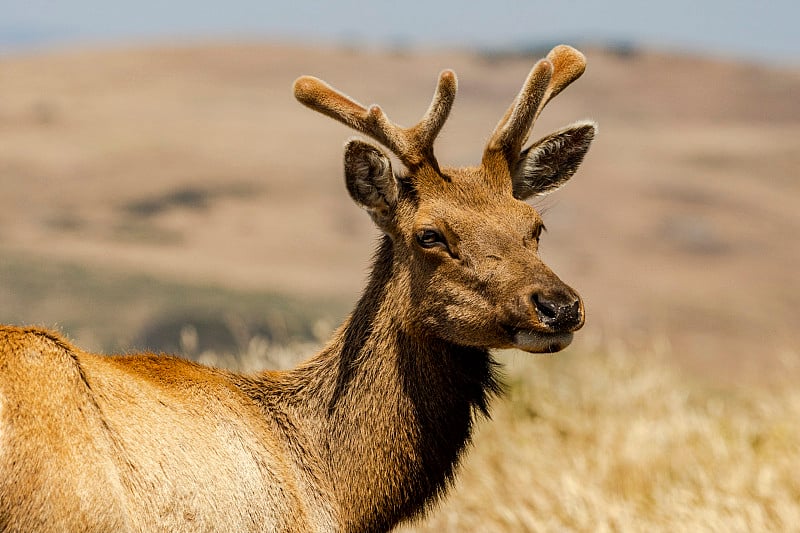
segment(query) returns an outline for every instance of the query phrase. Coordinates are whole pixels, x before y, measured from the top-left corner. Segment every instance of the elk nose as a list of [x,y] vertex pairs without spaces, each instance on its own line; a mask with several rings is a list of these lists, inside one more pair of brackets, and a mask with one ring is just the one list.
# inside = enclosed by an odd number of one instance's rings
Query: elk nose
[[539,321],[544,325],[553,330],[558,331],[574,331],[581,327],[583,323],[583,316],[580,299],[575,295],[562,292],[547,294],[540,292],[535,292],[531,297],[532,302],[536,310]]

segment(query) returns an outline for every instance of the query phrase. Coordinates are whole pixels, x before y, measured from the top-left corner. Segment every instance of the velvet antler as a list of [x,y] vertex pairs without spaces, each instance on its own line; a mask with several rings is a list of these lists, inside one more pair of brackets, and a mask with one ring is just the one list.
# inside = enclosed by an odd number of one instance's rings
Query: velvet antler
[[559,45],[551,50],[546,59],[539,60],[531,71],[519,93],[497,126],[486,146],[484,154],[484,161],[499,153],[505,157],[510,169],[514,169],[519,159],[522,148],[536,119],[549,101],[584,72],[586,63],[584,55],[572,47],[565,45]]
[[343,94],[317,78],[310,76],[304,76],[297,79],[294,85],[294,96],[306,106],[337,120],[371,137],[384,145],[397,155],[402,162],[411,169],[427,163],[438,171],[438,166],[433,151],[434,140],[444,124],[451,109],[457,89],[457,81],[454,72],[446,70],[441,73],[433,99],[426,113],[414,127],[404,128],[392,122],[378,105],[372,105],[368,109]]

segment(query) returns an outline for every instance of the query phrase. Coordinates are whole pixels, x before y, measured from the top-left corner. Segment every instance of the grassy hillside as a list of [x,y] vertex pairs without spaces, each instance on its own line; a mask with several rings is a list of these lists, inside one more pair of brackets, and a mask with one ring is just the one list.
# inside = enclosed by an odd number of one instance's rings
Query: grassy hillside
[[[0,257],[7,266],[0,280],[3,320],[60,324],[73,337],[94,347],[130,348],[149,323],[183,319],[169,314],[172,304],[188,305],[194,299],[185,292],[166,305],[165,291],[145,289],[163,283],[178,290],[220,291],[247,302],[246,293],[352,302],[363,284],[377,230],[347,196],[341,175],[341,143],[354,132],[295,103],[289,88],[300,74],[316,74],[365,102],[378,102],[402,125],[416,120],[427,106],[438,71],[451,67],[459,74],[459,92],[452,114],[436,144],[442,164],[472,164],[479,160],[483,144],[536,58],[532,53],[485,54],[454,51],[410,51],[403,53],[347,48],[307,48],[265,44],[209,45],[182,47],[65,51],[0,59]],[[589,115],[599,121],[601,130],[581,170],[563,190],[539,202],[549,231],[541,242],[544,258],[566,282],[580,291],[587,305],[587,333],[647,342],[654,335],[670,339],[678,362],[696,374],[743,381],[765,381],[778,371],[777,354],[800,347],[800,292],[797,288],[800,169],[800,72],[634,50],[587,49],[588,72],[547,107],[531,137]],[[76,275],[53,265],[71,265],[109,281],[91,295],[59,289]],[[35,302],[31,277],[51,292],[51,303]],[[211,296],[196,299],[199,314],[215,312]],[[116,309],[86,304],[105,293]],[[241,303],[258,314],[266,307]]]

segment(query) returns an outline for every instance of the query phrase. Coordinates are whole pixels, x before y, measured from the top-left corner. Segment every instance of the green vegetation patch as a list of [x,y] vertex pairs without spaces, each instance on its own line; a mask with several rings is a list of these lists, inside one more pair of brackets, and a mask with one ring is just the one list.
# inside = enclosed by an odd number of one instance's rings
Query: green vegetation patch
[[139,273],[118,271],[14,253],[2,253],[0,260],[0,322],[21,325],[37,325],[59,330],[87,349],[109,351],[149,350],[159,352],[200,352],[210,350],[229,353],[240,352],[253,337],[260,337],[274,343],[314,340],[330,331],[344,316],[347,310],[346,302],[332,300],[306,299],[264,291],[242,291],[219,286],[173,281]]

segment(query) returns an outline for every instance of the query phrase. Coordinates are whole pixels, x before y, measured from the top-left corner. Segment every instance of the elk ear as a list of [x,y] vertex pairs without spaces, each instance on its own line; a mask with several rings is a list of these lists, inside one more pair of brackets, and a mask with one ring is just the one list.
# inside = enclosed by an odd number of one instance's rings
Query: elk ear
[[576,171],[588,150],[597,130],[596,122],[585,121],[576,123],[544,137],[522,152],[512,178],[514,196],[518,199],[524,200],[532,196],[547,194],[560,188]]
[[367,210],[377,225],[382,229],[386,229],[392,217],[398,196],[398,188],[389,157],[381,150],[375,146],[357,139],[352,139],[345,146],[344,162],[346,185],[351,196],[356,203]]

